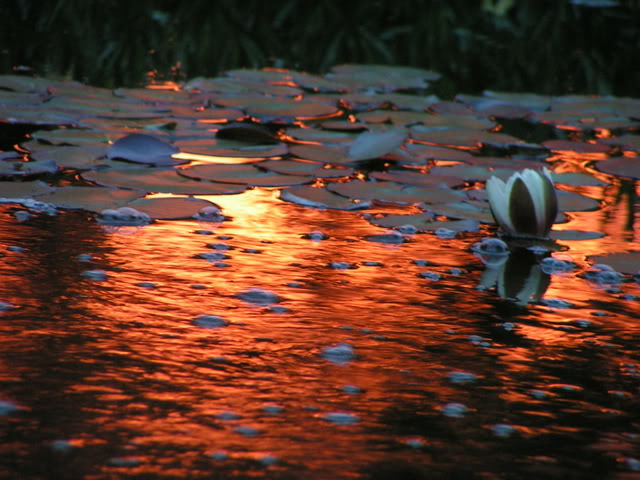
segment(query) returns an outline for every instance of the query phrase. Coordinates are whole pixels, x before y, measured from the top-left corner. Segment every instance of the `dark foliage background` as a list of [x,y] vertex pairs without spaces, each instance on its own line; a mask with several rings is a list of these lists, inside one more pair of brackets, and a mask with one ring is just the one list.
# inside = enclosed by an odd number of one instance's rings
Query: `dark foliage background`
[[322,73],[337,63],[377,63],[419,66],[443,73],[438,93],[445,96],[460,92],[475,93],[485,89],[547,93],[593,93],[638,96],[640,81],[640,0],[626,0],[613,7],[598,6],[604,2],[568,0],[312,0],[126,0],[0,0],[0,71],[6,73],[16,66],[28,66],[41,76],[65,76],[101,86],[141,85],[151,71],[160,79],[182,79],[201,75],[210,76],[232,68],[276,66]]

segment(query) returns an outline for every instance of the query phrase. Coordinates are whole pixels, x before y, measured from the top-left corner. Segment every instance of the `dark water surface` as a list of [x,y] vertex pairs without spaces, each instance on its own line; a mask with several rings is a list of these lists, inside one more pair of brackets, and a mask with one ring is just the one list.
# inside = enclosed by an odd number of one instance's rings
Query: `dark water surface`
[[[639,236],[620,227],[627,215],[616,206],[576,215],[567,228],[600,225],[609,235],[600,239],[563,243],[577,266],[575,273],[552,276],[543,301],[525,306],[501,298],[488,281],[484,265],[469,250],[470,245],[489,233],[485,231],[443,240],[430,233],[415,235],[401,246],[368,241],[365,236],[381,232],[358,213],[310,209],[277,200],[277,189],[255,189],[239,195],[214,197],[230,220],[217,227],[194,221],[157,222],[133,232],[109,233],[83,211],[62,211],[56,216],[39,215],[21,224],[13,217],[16,205],[0,205],[0,300],[14,304],[0,313],[0,410],[1,479],[339,478],[638,479],[640,356],[638,349],[640,284],[630,280],[610,292],[575,274],[587,268],[586,255],[614,250]],[[277,294],[280,302],[258,305],[236,295],[254,287]],[[225,321],[218,329],[194,321],[200,315],[217,315]],[[223,267],[196,255],[216,251],[227,254]],[[107,273],[105,280],[88,279],[82,272],[99,269]],[[330,237],[317,242],[303,236],[318,229]],[[426,270],[442,275],[438,281],[419,277]],[[348,262],[352,269],[331,268],[331,262]],[[206,243],[226,244],[229,250],[212,250]],[[557,298],[569,304],[543,302]],[[209,227],[213,234],[195,233]]]

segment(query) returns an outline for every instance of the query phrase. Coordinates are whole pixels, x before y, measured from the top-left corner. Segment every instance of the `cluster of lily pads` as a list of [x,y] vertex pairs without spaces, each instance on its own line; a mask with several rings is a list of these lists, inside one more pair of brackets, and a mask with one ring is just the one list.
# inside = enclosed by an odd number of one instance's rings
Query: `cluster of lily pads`
[[[567,191],[576,186],[601,186],[616,180],[616,176],[640,179],[640,99],[585,96],[551,96],[485,91],[481,96],[459,95],[453,100],[442,100],[429,92],[429,83],[439,79],[439,73],[415,68],[368,65],[339,65],[323,76],[278,69],[228,71],[218,78],[196,78],[183,84],[109,90],[72,82],[12,75],[0,75],[0,122],[33,126],[29,138],[10,151],[0,152],[0,202],[20,203],[30,210],[52,212],[57,208],[82,209],[98,213],[98,221],[107,224],[136,224],[214,214],[218,221],[224,218],[215,204],[196,196],[239,194],[255,187],[279,188],[280,199],[315,209],[368,210],[364,217],[379,227],[447,235],[478,230],[480,224],[494,224],[484,183],[492,177],[505,180],[520,170],[550,168],[560,213],[550,223],[566,222],[568,212],[599,209],[599,200]],[[536,143],[504,132],[506,123],[548,128],[557,138]],[[597,238],[599,232],[570,232],[550,231],[551,239]],[[395,205],[402,213],[385,213],[384,206]],[[568,169],[566,159],[578,159]]]

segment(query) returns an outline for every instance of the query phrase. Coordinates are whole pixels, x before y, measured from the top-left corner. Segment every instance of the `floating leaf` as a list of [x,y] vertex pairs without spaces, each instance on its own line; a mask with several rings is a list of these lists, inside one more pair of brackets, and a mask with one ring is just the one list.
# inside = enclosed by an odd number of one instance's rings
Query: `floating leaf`
[[610,151],[610,147],[605,145],[594,143],[580,142],[565,140],[549,140],[542,143],[543,146],[554,151],[569,151],[579,153],[606,153]]
[[355,171],[351,168],[337,168],[333,167],[327,168],[321,163],[304,162],[292,160],[269,160],[260,162],[259,167],[282,174],[291,175],[307,175],[319,178],[338,178],[352,175]]
[[640,135],[621,135],[623,136],[608,138],[600,139],[599,142],[604,144],[617,146],[623,149],[638,152],[640,152]]
[[28,181],[24,182],[12,181],[0,181],[0,197],[5,198],[30,198],[34,196],[49,193],[55,190],[54,188],[49,186],[41,181],[38,180],[34,181]]
[[413,186],[407,186],[390,182],[368,182],[352,181],[352,182],[328,184],[327,189],[346,197],[363,200],[375,200],[388,203],[407,204],[412,204],[424,202],[429,203],[443,203],[456,201],[465,198],[465,194],[454,190],[443,188],[424,188]]
[[32,159],[44,161],[52,161],[62,168],[85,169],[95,168],[106,163],[104,157],[106,153],[106,144],[104,148],[71,146],[60,146],[38,150],[30,154]]
[[483,223],[491,224],[495,223],[494,219],[489,209],[489,206],[487,202],[479,202],[475,203],[469,202],[459,202],[455,203],[430,205],[428,210],[438,215],[441,215],[452,218],[472,220],[476,220]]
[[419,123],[424,123],[430,115],[423,112],[405,111],[383,110],[375,110],[377,111],[372,111],[360,113],[357,116],[359,121],[370,123],[391,123],[394,125],[404,126]]
[[331,148],[319,145],[296,145],[290,145],[288,149],[291,155],[305,159],[326,163],[335,164],[347,164],[354,163],[354,160],[347,156],[345,148]]
[[191,154],[223,157],[248,158],[247,162],[254,161],[258,159],[267,158],[285,155],[288,150],[286,144],[280,143],[273,145],[253,145],[233,140],[215,139],[201,139],[197,140],[191,140],[177,141],[176,144],[184,154]]
[[405,170],[392,170],[394,171],[382,172],[370,172],[369,177],[378,180],[429,187],[436,187],[441,186],[452,187],[459,186],[465,182],[459,177],[440,175],[435,175]]
[[347,198],[335,194],[323,188],[312,187],[308,186],[299,186],[280,190],[280,199],[305,206],[326,209],[351,210],[361,209],[370,207],[371,203],[366,201],[360,202],[355,202]]
[[121,138],[117,141],[108,149],[107,154],[108,158],[113,159],[118,158],[140,163],[145,163],[159,165],[174,165],[182,162],[171,157],[171,155],[179,152],[178,148],[154,136],[142,134],[132,134]]
[[351,141],[356,137],[352,133],[333,131],[328,131],[323,129],[309,128],[288,128],[285,132],[286,135],[298,140],[327,143],[337,143]]
[[217,138],[232,140],[264,145],[269,144],[279,143],[273,132],[266,127],[262,125],[247,123],[234,123],[222,126],[216,133]]
[[636,157],[614,157],[597,163],[596,168],[601,171],[610,174],[629,178],[640,179],[640,158]]
[[568,241],[581,240],[590,240],[599,238],[604,237],[604,234],[599,232],[584,231],[570,230],[552,230],[549,235],[550,238],[554,240],[562,240]]
[[282,175],[272,172],[260,170],[251,164],[235,164],[231,165],[221,164],[209,164],[207,165],[198,165],[182,169],[178,172],[184,176],[201,179],[226,183],[241,184],[256,186],[271,187],[296,185],[315,182],[315,177],[307,176]]
[[617,272],[628,274],[635,274],[640,272],[640,251],[629,251],[631,252],[608,254],[609,255],[593,256],[586,257],[588,260],[594,264],[605,264],[610,266]]
[[206,207],[218,207],[213,203],[205,200],[186,197],[160,197],[158,198],[144,198],[129,202],[127,206],[131,207],[148,215],[153,219],[166,220],[186,219],[191,218],[200,212],[200,210]]
[[26,176],[45,173],[57,173],[58,167],[54,160],[41,160],[24,162],[20,160],[14,161],[8,161],[0,161],[0,176]]
[[552,172],[551,175],[554,183],[575,186],[603,186],[608,184],[586,173],[578,172],[574,172],[558,173]]
[[600,204],[597,200],[577,194],[560,190],[555,190],[558,197],[558,206],[559,210],[564,212],[569,211],[587,211],[599,209]]
[[114,209],[125,205],[129,202],[144,195],[143,191],[120,190],[98,187],[73,186],[57,188],[54,192],[49,194],[38,196],[37,200],[64,208],[77,209],[82,209],[96,212],[100,212],[105,209]]
[[347,152],[348,157],[353,160],[366,160],[380,157],[400,146],[404,141],[407,135],[406,130],[402,128],[395,128],[380,132],[365,132],[360,134],[351,144]]
[[474,158],[471,154],[465,151],[452,148],[437,147],[415,143],[409,143],[405,145],[406,151],[414,161],[413,163],[423,163],[429,160],[446,160],[464,162],[468,162]]
[[419,231],[434,231],[440,228],[446,228],[458,232],[474,232],[479,230],[479,224],[477,220],[440,221],[432,221],[432,215],[423,213],[418,214],[404,215],[386,215],[382,217],[368,219],[372,224],[386,228],[397,228],[406,225],[413,225]]
[[439,145],[445,145],[462,147],[475,148],[486,145],[502,148],[516,146],[521,147],[538,148],[538,145],[528,144],[521,140],[509,135],[498,133],[458,129],[446,129],[442,130],[419,125],[411,128],[410,133],[412,138],[424,142]]
[[7,108],[0,108],[0,122],[4,122],[12,124],[20,124],[44,126],[71,126],[77,123],[78,119],[76,115],[56,111],[44,110],[40,107],[27,107],[17,108],[14,106]]
[[111,137],[115,136],[104,131],[70,128],[65,129],[47,130],[40,130],[32,133],[31,136],[35,139],[41,142],[56,145],[80,145],[100,143],[104,143],[106,147]]
[[82,178],[103,185],[154,192],[197,195],[219,195],[240,193],[245,190],[244,186],[196,181],[178,174],[177,170],[170,168],[134,168],[122,170],[92,171],[83,173]]

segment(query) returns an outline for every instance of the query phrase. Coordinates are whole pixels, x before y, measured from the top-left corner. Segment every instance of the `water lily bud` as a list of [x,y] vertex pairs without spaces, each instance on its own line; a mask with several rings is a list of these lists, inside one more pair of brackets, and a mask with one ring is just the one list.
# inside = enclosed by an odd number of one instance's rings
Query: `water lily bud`
[[558,203],[550,173],[545,167],[541,172],[529,168],[515,173],[505,182],[495,176],[491,177],[486,184],[490,207],[494,218],[506,235],[514,237],[547,238],[558,212]]

